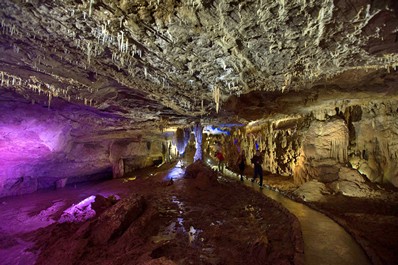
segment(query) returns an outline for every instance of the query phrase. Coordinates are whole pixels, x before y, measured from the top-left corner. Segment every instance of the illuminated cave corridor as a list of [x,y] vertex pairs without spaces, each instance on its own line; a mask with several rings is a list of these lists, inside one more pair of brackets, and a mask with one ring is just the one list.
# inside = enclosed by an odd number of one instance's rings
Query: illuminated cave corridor
[[[0,264],[260,264],[398,264],[398,116],[398,0],[243,0],[138,0],[134,1],[84,0],[71,1],[3,0],[0,4]],[[251,181],[254,171],[251,159],[257,149],[263,156],[264,188]],[[242,151],[246,154],[243,182],[238,179],[237,158]],[[225,159],[225,172],[217,172],[215,151],[221,151]]]

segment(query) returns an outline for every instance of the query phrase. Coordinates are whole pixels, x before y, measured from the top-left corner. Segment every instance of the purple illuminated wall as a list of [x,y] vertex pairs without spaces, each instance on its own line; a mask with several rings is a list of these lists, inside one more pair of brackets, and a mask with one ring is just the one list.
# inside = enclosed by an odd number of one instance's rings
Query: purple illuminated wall
[[[84,135],[87,124],[83,126],[77,122],[80,115],[86,117],[90,115],[95,116],[89,111],[75,107],[78,111],[67,109],[50,109],[37,104],[33,105],[17,96],[1,89],[0,91],[0,197],[27,193],[36,191],[36,189],[54,187],[58,179],[67,178],[76,181],[76,177],[95,174],[111,168],[109,160],[109,143],[79,143],[79,138],[71,135]],[[74,119],[70,119],[71,115]]]

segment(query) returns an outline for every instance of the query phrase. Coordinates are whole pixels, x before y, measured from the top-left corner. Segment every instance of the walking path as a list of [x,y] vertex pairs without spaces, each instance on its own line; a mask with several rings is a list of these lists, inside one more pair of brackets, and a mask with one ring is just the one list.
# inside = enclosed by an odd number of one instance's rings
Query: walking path
[[351,236],[340,226],[331,219],[324,215],[300,203],[295,202],[287,198],[279,193],[265,188],[261,190],[256,183],[245,180],[243,184],[261,192],[268,197],[280,203],[285,207],[293,214],[297,217],[301,225],[302,232],[304,243],[304,256],[306,265],[363,265],[370,265],[371,263],[363,250]]
[[367,264],[371,264],[364,252],[354,239],[340,226],[328,217],[302,204],[293,201],[276,192],[264,188],[263,193],[267,196],[279,202],[298,218],[301,225],[304,243],[305,265],[320,264],[337,264],[341,265],[346,264],[359,264],[363,265]]

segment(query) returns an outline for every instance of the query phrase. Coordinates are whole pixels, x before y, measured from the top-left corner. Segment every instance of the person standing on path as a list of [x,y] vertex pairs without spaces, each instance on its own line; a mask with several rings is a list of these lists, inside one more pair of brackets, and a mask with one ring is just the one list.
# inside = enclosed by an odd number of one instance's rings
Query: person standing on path
[[263,156],[262,156],[260,151],[258,150],[256,150],[256,154],[252,157],[251,162],[252,163],[254,164],[254,176],[252,180],[250,181],[254,182],[257,177],[257,175],[260,179],[259,186],[262,187],[263,185],[263,171],[262,166],[263,160]]
[[246,151],[242,150],[239,155],[237,162],[237,163],[239,170],[240,180],[243,181],[243,176],[246,164],[246,159],[245,152]]
[[224,161],[225,159],[221,151],[216,151],[215,156],[218,160],[218,171],[222,173],[223,173],[224,169]]

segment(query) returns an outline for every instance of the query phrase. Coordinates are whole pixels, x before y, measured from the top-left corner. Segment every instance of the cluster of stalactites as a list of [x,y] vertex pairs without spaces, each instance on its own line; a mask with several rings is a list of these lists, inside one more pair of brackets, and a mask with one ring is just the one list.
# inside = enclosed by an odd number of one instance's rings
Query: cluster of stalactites
[[[29,79],[24,80],[21,78],[3,71],[0,71],[0,86],[17,90],[21,90],[28,89],[35,93],[47,95],[48,101],[48,107],[50,107],[53,97],[60,97],[70,101],[73,99],[79,101],[83,101],[85,105],[93,106],[93,100],[83,96],[77,95],[72,96],[71,93],[72,88],[70,85],[66,88],[59,87],[42,82],[32,75]],[[91,89],[90,92],[94,92]]]

